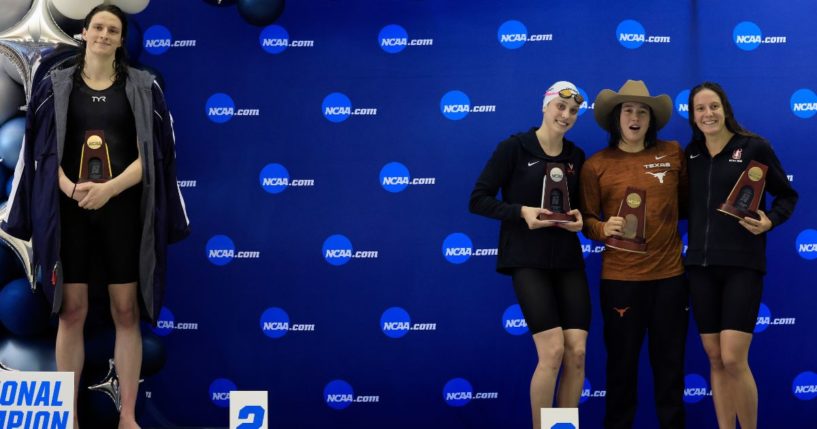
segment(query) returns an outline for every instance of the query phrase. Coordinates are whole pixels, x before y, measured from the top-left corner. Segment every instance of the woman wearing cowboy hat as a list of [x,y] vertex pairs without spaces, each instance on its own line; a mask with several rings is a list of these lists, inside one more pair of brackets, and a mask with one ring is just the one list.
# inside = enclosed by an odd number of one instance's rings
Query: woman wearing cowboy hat
[[[721,86],[712,82],[705,82],[691,89],[689,99],[692,140],[686,149],[690,184],[689,213],[689,245],[686,262],[694,314],[704,349],[710,361],[712,394],[719,426],[723,429],[735,429],[736,417],[743,429],[757,428],[758,392],[748,361],[749,349],[761,300],[766,263],[766,233],[787,220],[793,212],[798,198],[770,144],[763,138],[742,128],[735,118],[730,102]],[[726,201],[751,160],[767,165],[765,188],[761,187],[757,219],[747,215],[738,220],[715,210]],[[770,207],[766,209],[766,191],[775,197]]]
[[[540,428],[540,409],[552,407],[555,395],[557,406],[577,408],[584,380],[585,348],[591,313],[589,292],[580,244],[577,234],[582,228],[582,215],[576,208],[566,212],[574,219],[561,223],[539,219],[543,215],[552,215],[551,211],[540,208],[547,165],[556,162],[565,170],[558,180],[565,179],[570,200],[576,201],[578,194],[578,176],[586,154],[563,135],[574,126],[583,98],[571,82],[561,81],[555,83],[546,91],[542,109],[543,115],[540,127],[514,135],[499,144],[475,184],[470,201],[470,212],[501,220],[499,252],[496,271],[512,276],[514,290],[536,347],[538,359],[530,384],[530,396],[534,428]],[[561,375],[557,391],[556,380],[561,367]],[[502,201],[496,196],[501,189]]]
[[588,159],[581,173],[581,205],[584,218],[584,234],[593,240],[604,241],[610,237],[622,237],[633,228],[631,214],[626,218],[618,216],[628,186],[644,190],[642,201],[626,201],[631,207],[643,205],[638,220],[644,241],[638,252],[608,246],[602,256],[601,288],[600,292],[607,357],[606,371],[607,381],[605,428],[629,428],[633,426],[637,400],[637,382],[639,355],[645,334],[649,335],[648,347],[654,380],[654,394],[660,428],[683,428],[684,351],[688,321],[688,292],[683,276],[684,270],[681,259],[682,243],[678,230],[679,200],[687,184],[683,151],[677,142],[658,140],[657,133],[671,118],[672,102],[666,94],[651,96],[644,82],[628,80],[617,93],[607,89],[600,92],[595,101],[595,117],[599,125],[610,133],[609,146]]

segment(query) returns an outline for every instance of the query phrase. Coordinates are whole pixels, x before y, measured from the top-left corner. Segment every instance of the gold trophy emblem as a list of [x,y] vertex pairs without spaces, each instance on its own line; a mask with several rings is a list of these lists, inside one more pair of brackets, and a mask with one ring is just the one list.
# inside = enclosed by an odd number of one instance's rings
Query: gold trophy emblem
[[110,157],[107,145],[104,138],[104,132],[100,130],[88,130],[85,134],[85,142],[82,147],[80,162],[79,178],[78,182],[85,182],[90,181],[99,183],[109,181],[112,177]]

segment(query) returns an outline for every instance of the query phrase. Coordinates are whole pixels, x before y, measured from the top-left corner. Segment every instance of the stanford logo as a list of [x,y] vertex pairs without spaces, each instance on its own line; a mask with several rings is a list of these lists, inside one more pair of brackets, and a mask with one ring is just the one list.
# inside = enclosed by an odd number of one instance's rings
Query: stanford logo
[[742,149],[735,149],[733,152],[733,153],[731,158],[735,160],[740,160],[742,157]]

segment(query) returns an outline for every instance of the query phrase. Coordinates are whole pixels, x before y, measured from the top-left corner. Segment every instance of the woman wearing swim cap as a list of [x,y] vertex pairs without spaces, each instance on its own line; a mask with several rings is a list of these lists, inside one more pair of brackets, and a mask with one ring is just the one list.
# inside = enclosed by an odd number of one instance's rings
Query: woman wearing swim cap
[[[497,265],[498,272],[512,277],[515,293],[536,347],[538,359],[530,384],[530,397],[534,429],[540,427],[540,409],[552,407],[554,402],[560,407],[577,407],[584,381],[585,351],[591,312],[589,293],[580,243],[577,234],[583,227],[582,214],[575,208],[556,214],[563,221],[543,220],[553,216],[556,207],[576,207],[579,187],[579,175],[585,156],[582,150],[563,136],[575,123],[583,98],[571,82],[560,81],[549,87],[544,95],[541,126],[511,136],[498,145],[475,184],[470,200],[470,212],[501,220]],[[554,169],[552,179],[567,182],[568,195],[555,194],[556,206],[543,207],[543,182],[550,166]],[[558,391],[555,384],[561,368]],[[502,200],[496,199],[501,190]]]

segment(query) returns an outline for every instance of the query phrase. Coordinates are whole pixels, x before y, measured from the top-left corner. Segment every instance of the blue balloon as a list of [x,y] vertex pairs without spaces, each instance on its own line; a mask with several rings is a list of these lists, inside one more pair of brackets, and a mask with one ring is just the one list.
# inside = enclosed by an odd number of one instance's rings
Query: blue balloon
[[239,13],[245,20],[251,24],[264,27],[273,23],[280,17],[284,9],[284,0],[238,0],[237,4]]
[[41,292],[32,293],[27,279],[21,278],[8,283],[0,292],[0,322],[11,332],[19,336],[26,336],[35,335],[43,332],[49,327],[49,309],[45,298]]
[[5,166],[14,170],[21,149],[25,128],[25,117],[17,117],[9,120],[0,127],[0,158]]

